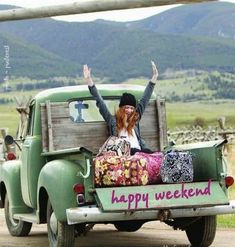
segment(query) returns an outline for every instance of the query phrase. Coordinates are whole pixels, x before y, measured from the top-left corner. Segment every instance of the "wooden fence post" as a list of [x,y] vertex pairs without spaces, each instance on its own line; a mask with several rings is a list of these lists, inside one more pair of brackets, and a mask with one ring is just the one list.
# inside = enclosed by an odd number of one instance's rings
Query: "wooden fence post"
[[167,147],[168,142],[167,137],[167,130],[166,117],[165,104],[165,100],[158,97],[156,102],[157,106],[158,121],[159,127],[159,141],[160,151],[162,151],[163,150],[166,145]]
[[6,136],[8,133],[8,129],[6,128],[1,128],[0,131],[1,131],[2,139],[2,146],[0,152],[2,152],[2,156],[4,156],[1,158],[5,158],[5,153],[9,152],[11,149],[7,144],[6,146],[4,140]]
[[[221,116],[218,120],[220,128],[224,133],[225,131],[225,124],[226,118],[223,116]],[[229,152],[229,148],[228,144],[225,144],[223,150],[223,151],[226,156]],[[223,139],[227,140],[227,134],[225,133],[222,134]]]

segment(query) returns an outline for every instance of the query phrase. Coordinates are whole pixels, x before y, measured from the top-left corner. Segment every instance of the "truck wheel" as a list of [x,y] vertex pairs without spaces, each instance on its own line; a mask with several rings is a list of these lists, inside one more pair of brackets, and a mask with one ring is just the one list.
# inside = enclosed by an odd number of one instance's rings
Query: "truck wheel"
[[115,228],[119,231],[134,232],[140,229],[143,224],[143,222],[141,221],[122,221],[118,222],[115,222],[114,224]]
[[211,245],[214,239],[216,231],[216,216],[203,216],[195,222],[193,223],[185,230],[188,238],[192,246],[199,247],[207,247]]
[[48,198],[47,209],[47,221],[48,237],[50,245],[50,247],[72,247],[74,246],[75,238],[74,231],[74,227],[73,225],[69,225],[65,222],[61,222],[57,220],[55,215],[51,204],[49,199]]
[[27,236],[30,232],[32,225],[32,223],[26,222],[21,220],[17,220],[13,219],[10,208],[10,205],[9,200],[7,195],[6,193],[4,206],[5,210],[5,218],[7,226],[9,231],[12,236]]

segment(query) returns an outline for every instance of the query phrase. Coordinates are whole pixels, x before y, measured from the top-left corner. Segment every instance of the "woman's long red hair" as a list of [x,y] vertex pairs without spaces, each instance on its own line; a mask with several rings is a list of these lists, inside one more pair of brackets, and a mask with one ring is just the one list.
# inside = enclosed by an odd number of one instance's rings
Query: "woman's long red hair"
[[123,128],[126,129],[129,135],[132,135],[132,130],[134,127],[139,118],[139,114],[135,109],[129,117],[125,114],[125,108],[123,107],[119,107],[115,114],[116,118],[117,125],[116,130],[118,135]]

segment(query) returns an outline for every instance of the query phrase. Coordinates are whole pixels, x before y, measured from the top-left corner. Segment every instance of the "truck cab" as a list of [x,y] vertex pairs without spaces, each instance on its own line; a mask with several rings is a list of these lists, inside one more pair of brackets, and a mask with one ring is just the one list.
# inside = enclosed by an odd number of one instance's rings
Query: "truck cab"
[[[95,100],[91,96],[86,86],[72,86],[46,90],[37,94],[30,104],[26,134],[20,145],[19,158],[10,160],[0,159],[0,190],[1,206],[5,208],[5,215],[7,226],[11,235],[16,236],[27,236],[30,232],[32,224],[42,224],[47,223],[48,235],[50,246],[63,247],[70,247],[74,246],[75,237],[87,231],[91,225],[101,223],[111,223],[120,231],[136,231],[147,221],[160,220],[177,229],[185,230],[189,240],[193,246],[209,246],[213,241],[216,230],[216,215],[235,213],[235,202],[227,200],[228,179],[226,167],[227,163],[223,155],[224,140],[184,145],[176,145],[170,146],[167,141],[167,134],[165,101],[158,98],[153,94],[140,123],[141,134],[151,150],[164,152],[166,149],[190,151],[195,158],[193,163],[194,173],[194,178],[192,182],[170,184],[164,183],[141,186],[106,187],[96,188],[94,181],[94,171],[93,160],[102,145],[109,136],[108,128],[98,111]],[[129,85],[106,85],[96,85],[112,113],[117,109],[120,96],[125,92],[133,93],[139,100],[145,87]]]

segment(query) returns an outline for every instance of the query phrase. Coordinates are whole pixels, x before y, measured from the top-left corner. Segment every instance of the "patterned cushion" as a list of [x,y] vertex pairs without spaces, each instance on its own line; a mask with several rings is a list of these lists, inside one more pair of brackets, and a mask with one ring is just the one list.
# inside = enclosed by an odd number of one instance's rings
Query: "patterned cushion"
[[95,174],[95,187],[117,186],[140,185],[146,185],[148,182],[147,162],[146,158],[137,156],[136,155],[130,156],[114,156],[107,154],[94,158]]
[[114,136],[110,136],[105,142],[99,150],[97,156],[102,156],[100,155],[108,154],[118,156],[129,156],[130,154],[130,143],[127,141],[121,138],[116,137]]
[[193,180],[193,170],[192,155],[190,152],[186,151],[178,151],[175,150],[168,152],[165,154],[163,163],[160,170],[160,174],[163,182],[167,183],[186,182],[192,182]]
[[162,165],[164,157],[164,154],[161,152],[157,152],[150,154],[149,153],[137,152],[136,155],[138,155],[147,159],[147,163],[148,179],[148,184],[157,184],[162,182],[160,174],[160,169]]

